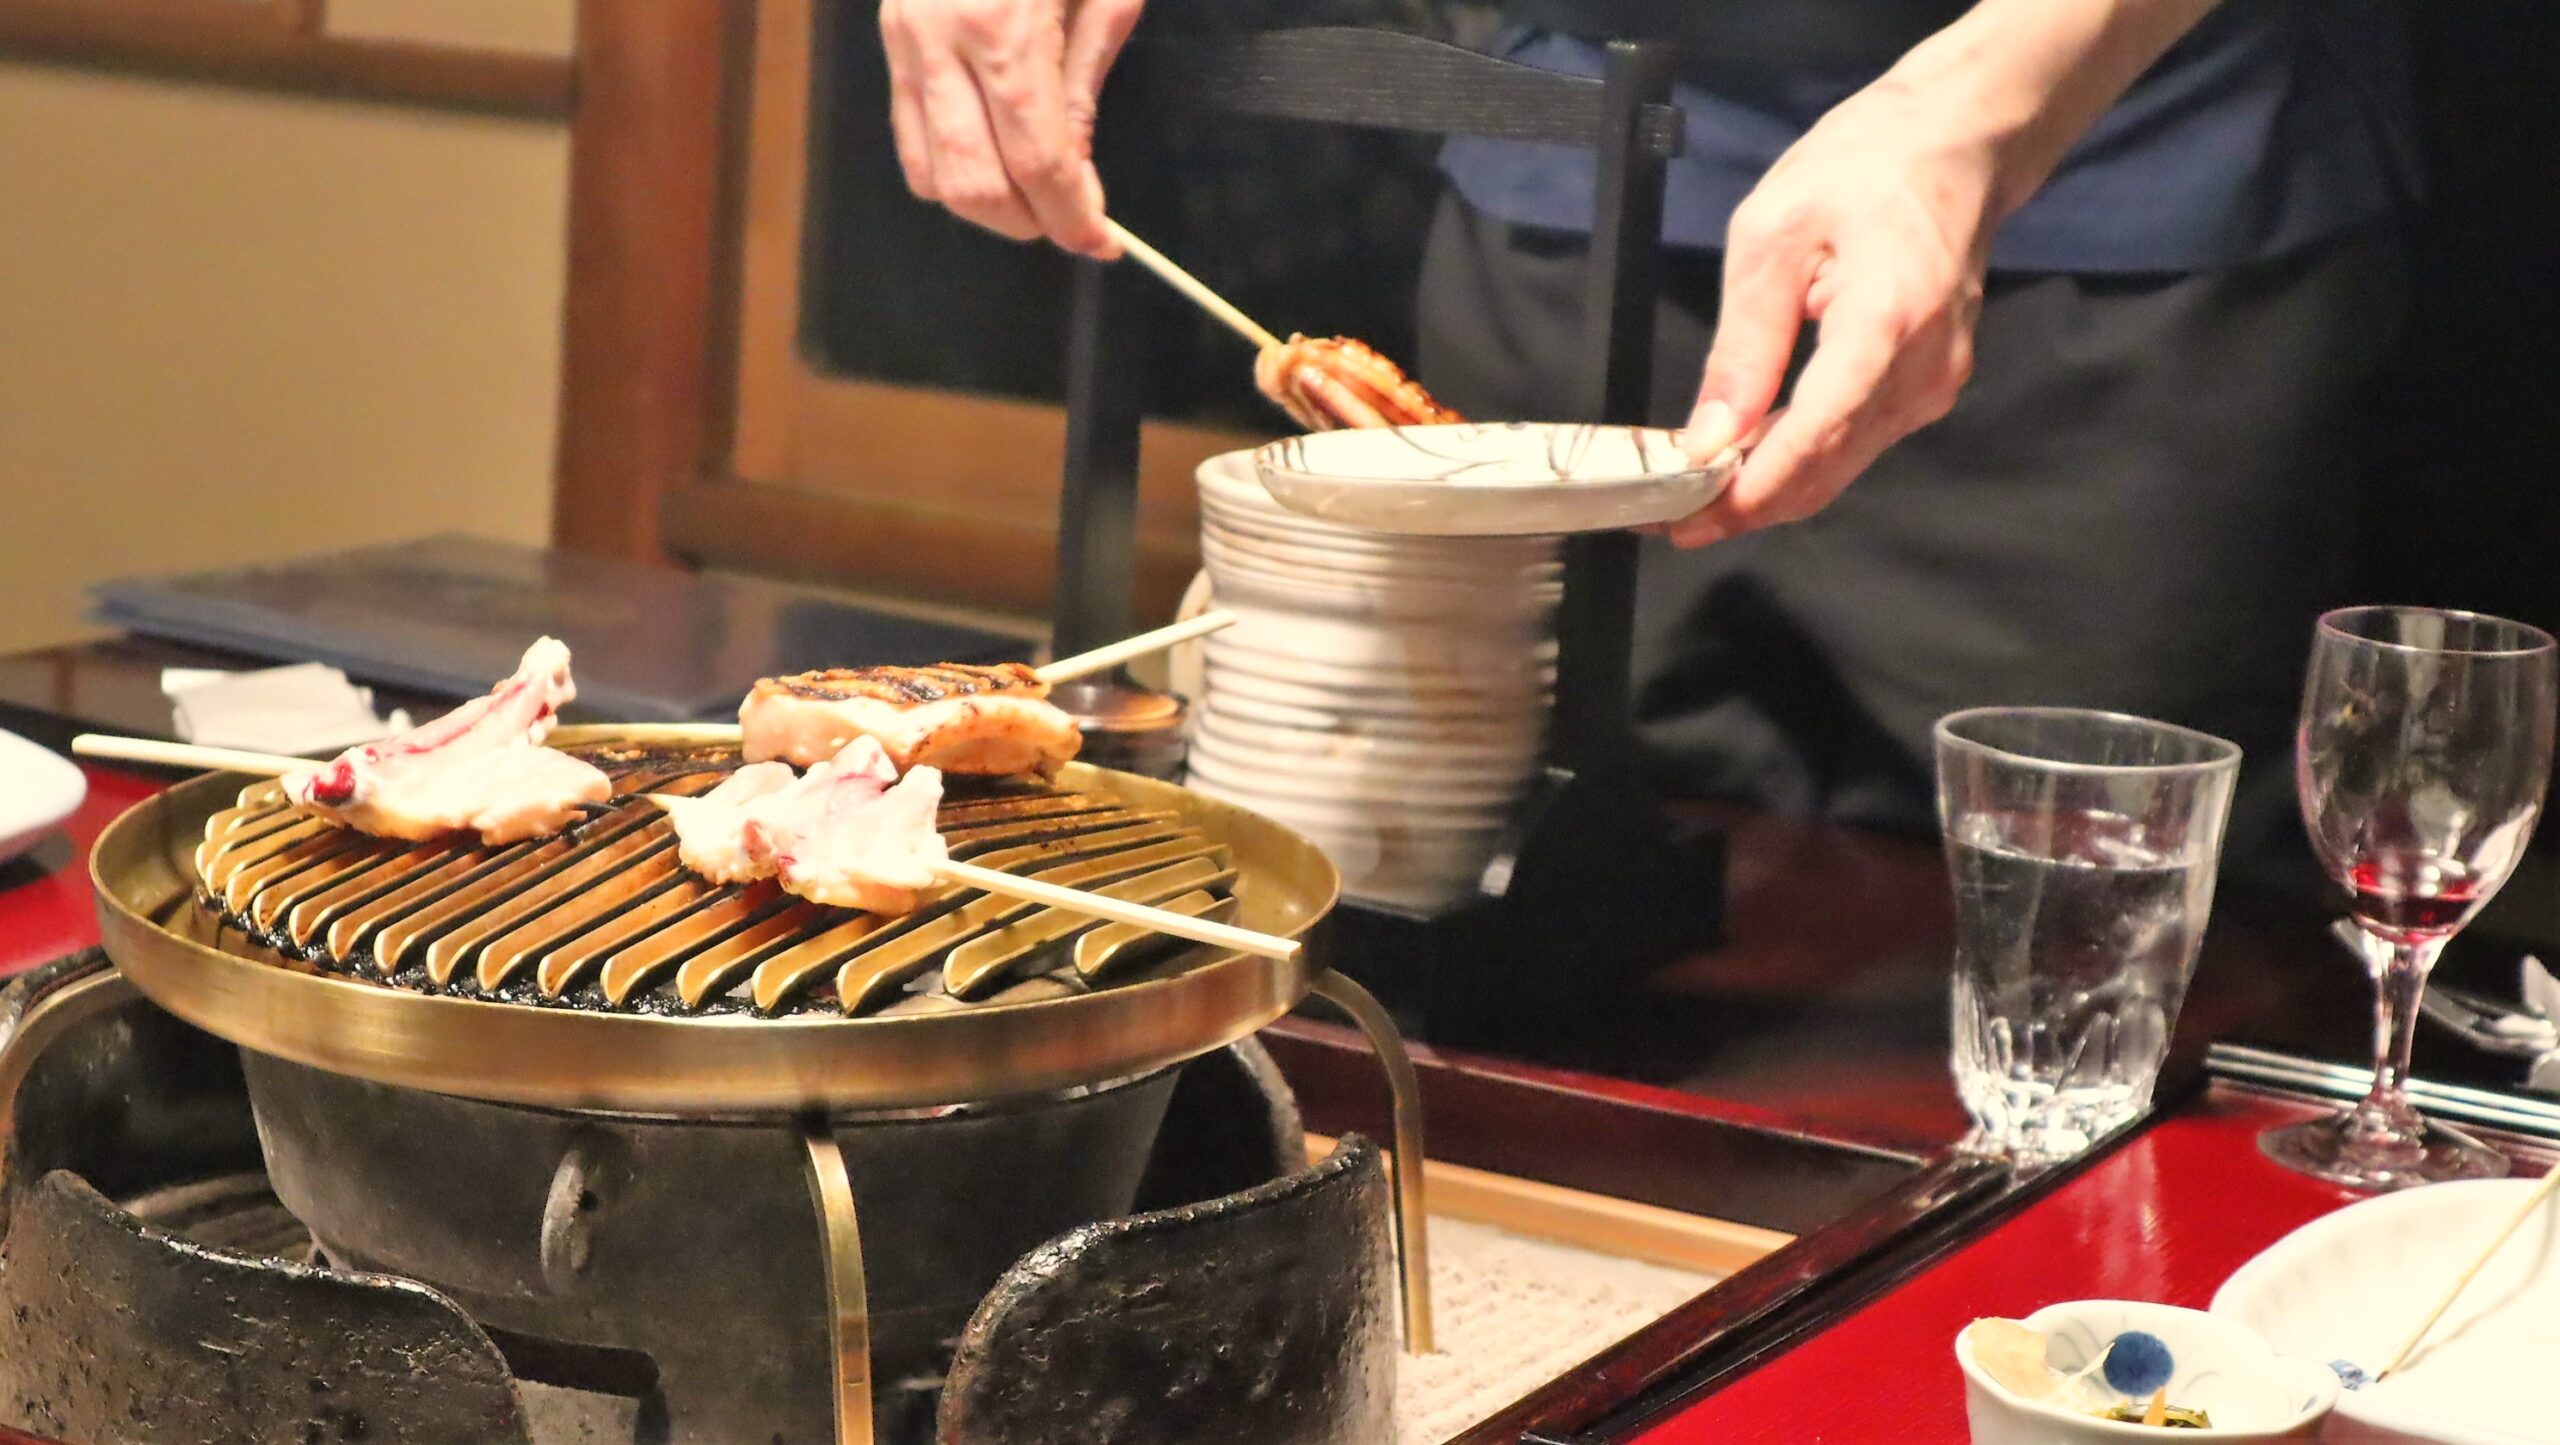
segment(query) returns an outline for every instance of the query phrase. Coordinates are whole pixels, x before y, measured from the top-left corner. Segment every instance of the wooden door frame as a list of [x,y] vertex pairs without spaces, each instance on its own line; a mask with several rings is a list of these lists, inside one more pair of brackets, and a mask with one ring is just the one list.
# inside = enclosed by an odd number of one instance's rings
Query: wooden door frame
[[[664,556],[797,575],[882,592],[1038,614],[1050,604],[1065,418],[1061,406],[848,379],[820,371],[798,343],[815,0],[583,0],[580,13],[581,101],[573,140],[569,296],[556,535],[563,546],[633,557]],[[1142,615],[1167,615],[1197,565],[1193,471],[1200,460],[1257,438],[1210,428],[1150,422],[1141,463],[1138,593]]]

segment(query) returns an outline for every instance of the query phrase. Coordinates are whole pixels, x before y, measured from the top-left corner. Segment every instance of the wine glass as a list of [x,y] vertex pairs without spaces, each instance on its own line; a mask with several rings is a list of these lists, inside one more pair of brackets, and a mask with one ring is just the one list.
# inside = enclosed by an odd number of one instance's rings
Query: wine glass
[[2353,1187],[2372,1189],[2505,1174],[2507,1158],[2459,1131],[2423,1120],[2406,1100],[2406,1086],[2420,995],[2445,942],[2485,904],[2514,870],[2537,820],[2549,775],[2554,738],[2555,646],[2548,633],[2480,614],[2401,607],[2363,607],[2334,611],[2320,618],[2299,721],[2296,762],[2298,797],[2316,853],[2345,891],[2354,923],[2377,943],[2376,1077],[2368,1096],[2341,1115],[2273,1130],[2261,1137],[2262,1152],[2286,1167]]

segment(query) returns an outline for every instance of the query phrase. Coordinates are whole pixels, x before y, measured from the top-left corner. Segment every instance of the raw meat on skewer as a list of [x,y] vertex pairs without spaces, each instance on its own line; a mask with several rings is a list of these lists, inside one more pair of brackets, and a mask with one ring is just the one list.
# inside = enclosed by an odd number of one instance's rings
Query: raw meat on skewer
[[679,861],[713,883],[740,883],[771,875],[774,870],[770,857],[758,857],[748,845],[747,826],[760,805],[797,786],[800,777],[790,766],[777,762],[761,762],[742,767],[709,792],[698,796],[657,795],[655,801],[669,816],[679,839]]
[[758,681],[739,710],[745,756],[752,762],[776,759],[807,767],[830,758],[858,738],[873,737],[900,770],[929,765],[948,773],[986,776],[1051,775],[1082,746],[1075,720],[1047,700],[1049,687],[1028,665],[942,665],[922,668],[884,667],[824,670]]
[[515,674],[491,692],[405,733],[350,749],[331,761],[286,773],[281,784],[294,805],[372,835],[420,841],[456,830],[475,831],[492,846],[557,832],[579,817],[584,806],[608,801],[613,785],[593,764],[540,745],[556,726],[558,708],[575,698],[568,648],[548,636],[528,647]]
[[677,832],[680,861],[713,882],[732,883],[773,876],[785,890],[813,902],[885,914],[906,913],[916,908],[949,854],[936,828],[942,777],[929,765],[908,768],[904,778],[877,740],[862,735],[799,778],[780,762],[753,763],[699,798],[657,796]]
[[1314,431],[1463,422],[1462,414],[1441,404],[1387,358],[1365,344],[1346,337],[1316,338],[1294,335],[1285,343],[1262,350],[1254,370],[1259,389],[1301,424]]
[[[778,879],[785,890],[811,902],[884,914],[911,913],[937,881],[937,867],[949,857],[936,825],[943,780],[936,767],[914,766],[884,790],[875,778],[833,780],[815,819],[795,833],[762,844],[773,849]],[[858,739],[851,748],[860,748],[868,739]]]

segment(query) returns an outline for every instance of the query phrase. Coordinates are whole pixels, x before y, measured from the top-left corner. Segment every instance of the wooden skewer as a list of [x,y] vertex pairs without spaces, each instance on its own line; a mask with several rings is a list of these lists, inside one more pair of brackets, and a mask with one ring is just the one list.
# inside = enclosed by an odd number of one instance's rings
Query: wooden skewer
[[2528,1220],[2560,1191],[2560,1166],[2549,1171],[2516,1213],[2454,1282],[2451,1288],[2374,1377],[2377,1382],[2400,1368],[2480,1272]]
[[[1159,627],[1086,652],[1059,659],[1034,670],[1035,676],[1044,683],[1057,683],[1101,671],[1142,656],[1222,630],[1238,621],[1235,612],[1214,608],[1193,618]],[[705,731],[735,737],[740,733],[736,725],[703,724]]]
[[1035,670],[1035,675],[1044,683],[1061,682],[1111,668],[1135,658],[1213,633],[1233,624],[1238,619],[1232,611],[1213,609],[1193,618],[1138,634],[1117,642],[1052,662]]
[[[1301,946],[1293,940],[953,860],[934,864],[936,877],[994,894],[1139,927],[1201,943],[1283,960],[1297,957]],[[662,794],[647,794],[649,800],[663,807],[674,799]]]
[[72,739],[71,749],[76,755],[222,772],[226,771],[275,776],[313,764],[310,759],[256,752],[109,735],[81,734]]
[[992,893],[1132,925],[1192,941],[1282,960],[1296,958],[1301,946],[1294,940],[959,862],[950,860],[936,866],[938,876]]
[[1108,230],[1130,256],[1262,351],[1284,345],[1281,338],[1256,322],[1193,275],[1114,221],[1105,219]]

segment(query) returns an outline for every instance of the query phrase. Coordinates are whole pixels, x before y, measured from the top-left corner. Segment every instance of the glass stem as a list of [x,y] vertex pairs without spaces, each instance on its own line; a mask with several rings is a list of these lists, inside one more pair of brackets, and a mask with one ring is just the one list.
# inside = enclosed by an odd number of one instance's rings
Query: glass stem
[[2377,977],[2377,1008],[2375,1022],[2375,1073],[2371,1090],[2357,1110],[2358,1121],[2365,1129],[2404,1135],[2418,1128],[2419,1120],[2406,1098],[2416,1026],[2425,985],[2446,940],[2440,937],[2421,942],[2392,944],[2389,960]]

